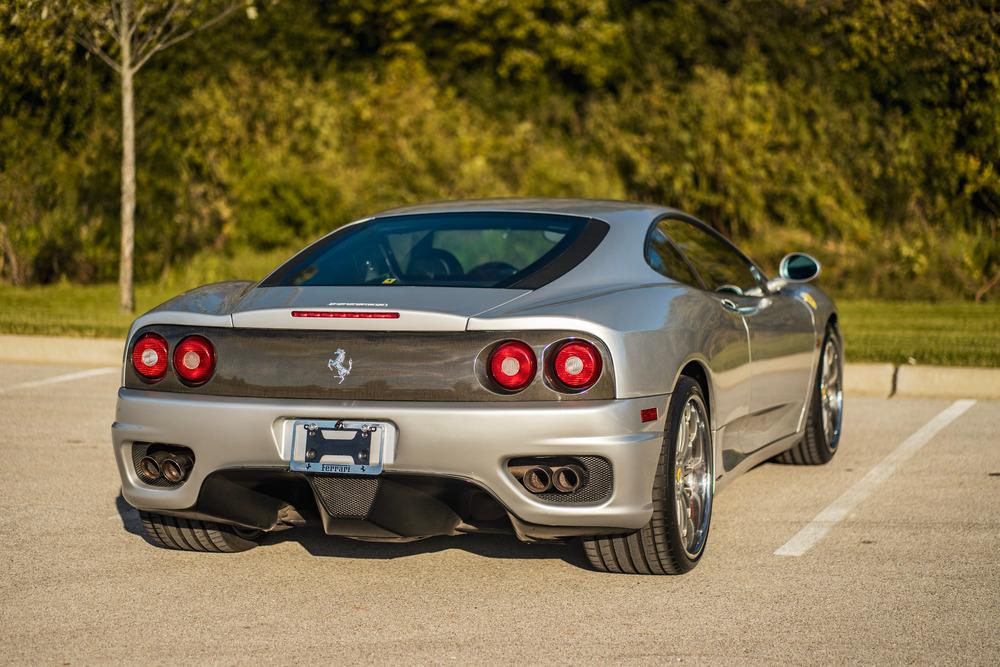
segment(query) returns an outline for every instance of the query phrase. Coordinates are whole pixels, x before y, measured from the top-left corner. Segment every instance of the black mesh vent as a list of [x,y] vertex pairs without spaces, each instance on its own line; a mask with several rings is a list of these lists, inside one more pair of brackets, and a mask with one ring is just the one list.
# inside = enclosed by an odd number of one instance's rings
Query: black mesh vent
[[532,497],[545,502],[564,504],[596,503],[605,500],[610,496],[613,486],[613,477],[611,464],[606,458],[595,456],[573,456],[587,472],[587,481],[580,489],[571,493],[564,493],[553,491],[537,494],[532,494]]
[[380,478],[368,476],[309,476],[309,480],[325,510],[331,517],[345,519],[366,519],[373,505],[380,486]]
[[140,471],[139,464],[140,459],[144,457],[149,449],[155,445],[152,443],[133,443],[131,452],[133,467],[138,477],[144,484],[155,487],[176,488],[183,484],[174,484],[161,477],[155,480],[151,480]]

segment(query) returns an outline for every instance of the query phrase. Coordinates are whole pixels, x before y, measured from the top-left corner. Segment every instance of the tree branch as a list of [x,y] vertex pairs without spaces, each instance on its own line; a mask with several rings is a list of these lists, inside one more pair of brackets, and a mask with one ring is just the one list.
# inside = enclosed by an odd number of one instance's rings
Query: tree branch
[[117,43],[119,39],[119,34],[114,31],[106,25],[105,21],[98,20],[96,22],[101,29],[102,29]]
[[110,67],[118,74],[122,75],[122,68],[121,64],[111,58],[109,54],[94,40],[89,36],[83,33],[73,32],[71,35],[72,39],[91,53],[99,58]]
[[134,32],[137,32],[139,27],[143,22],[149,12],[149,5],[146,3],[140,3],[138,9],[133,9],[133,22]]
[[163,41],[158,44],[151,44],[147,53],[143,54],[133,65],[133,71],[138,71],[154,55],[190,37],[195,34],[213,26],[227,18],[245,3],[241,0],[230,3],[223,11],[199,25],[192,27],[172,37],[176,29],[169,31]]
[[151,45],[155,46],[156,41],[161,37],[163,31],[170,22],[173,15],[179,6],[179,2],[173,2],[166,12],[159,24],[149,30],[137,43],[133,52],[135,55],[134,62],[144,62],[147,54],[146,51],[147,47]]
[[[121,27],[121,14],[119,10],[119,6],[117,0],[110,0],[110,14],[115,27],[120,33]],[[88,3],[92,8],[94,7],[93,3]]]
[[[80,4],[84,5],[87,10],[87,15],[91,16],[104,15],[109,15],[108,7],[103,4],[99,4],[91,0],[79,0]],[[110,15],[112,19],[116,18],[114,14],[114,5],[112,2]]]

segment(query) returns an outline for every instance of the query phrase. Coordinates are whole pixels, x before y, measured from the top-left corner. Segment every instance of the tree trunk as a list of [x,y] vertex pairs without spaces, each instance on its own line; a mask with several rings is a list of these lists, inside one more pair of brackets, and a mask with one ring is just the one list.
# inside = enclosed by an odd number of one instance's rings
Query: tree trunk
[[999,284],[1000,284],[1000,270],[996,274],[976,291],[974,297],[975,303],[979,304],[988,292]]
[[133,84],[133,74],[130,49],[132,40],[124,28],[131,23],[131,1],[125,0],[122,4],[122,37],[119,41],[121,52],[122,151],[121,180],[121,239],[119,281],[120,308],[122,312],[130,313],[135,311],[134,292],[134,225],[136,184],[135,179],[135,138]]
[[10,240],[5,223],[0,223],[0,277],[2,277],[2,273],[6,263],[9,261],[10,267],[9,274],[13,285],[19,286],[23,283],[16,252]]

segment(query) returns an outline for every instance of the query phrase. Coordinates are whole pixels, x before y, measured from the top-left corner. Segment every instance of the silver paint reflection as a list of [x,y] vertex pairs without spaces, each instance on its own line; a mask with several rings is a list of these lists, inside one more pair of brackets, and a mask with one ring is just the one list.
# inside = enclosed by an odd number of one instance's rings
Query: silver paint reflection
[[[551,524],[638,527],[649,513],[651,486],[649,466],[659,445],[650,429],[663,429],[663,422],[642,425],[637,417],[639,408],[656,406],[662,415],[680,373],[695,363],[709,379],[704,420],[715,444],[711,469],[720,487],[741,472],[793,445],[802,435],[807,399],[820,375],[824,379],[824,424],[839,424],[842,409],[841,376],[831,368],[818,366],[824,333],[837,314],[831,299],[813,284],[784,283],[777,292],[755,296],[715,293],[673,281],[650,268],[644,258],[644,241],[649,228],[659,217],[679,214],[674,209],[644,204],[579,200],[503,199],[418,205],[386,214],[456,211],[546,212],[600,219],[611,225],[607,237],[582,263],[549,284],[534,291],[395,287],[325,288],[259,288],[243,281],[204,287],[176,297],[136,320],[128,339],[144,326],[171,325],[267,330],[448,332],[459,333],[576,331],[602,344],[609,358],[606,372],[613,375],[614,400],[586,407],[587,401],[556,401],[550,390],[531,392],[538,400],[430,408],[415,402],[393,403],[394,413],[408,415],[400,428],[400,466],[409,471],[466,475],[521,511],[521,519]],[[116,441],[121,445],[131,437],[160,438],[167,442],[205,441],[210,463],[218,467],[274,464],[273,457],[256,457],[246,439],[256,437],[244,427],[245,408],[207,396],[185,396],[178,393],[128,390],[120,399]],[[569,447],[577,454],[597,452],[615,458],[616,499],[606,508],[551,508],[526,498],[498,472],[502,456],[565,453]],[[269,418],[365,416],[390,407],[363,400],[335,400],[318,407],[298,401],[234,401]],[[291,318],[295,308],[329,308],[331,303],[388,304],[363,308],[399,311],[399,319]],[[202,421],[237,426],[243,437],[230,445],[204,439],[180,424],[191,416],[186,405],[199,405]],[[127,467],[123,469],[125,498],[146,508],[182,506],[171,495],[186,491],[147,491],[129,479]],[[478,358],[456,353],[450,361],[464,375],[473,379]],[[578,419],[592,409],[615,423]],[[174,420],[166,423],[157,416],[165,401]],[[270,350],[274,373],[280,372],[279,350]],[[486,416],[503,411],[515,419],[499,421]],[[399,359],[403,370],[420,357]],[[457,459],[447,459],[446,452],[461,451]],[[356,362],[363,351],[350,348]],[[548,342],[531,342],[541,351]]]

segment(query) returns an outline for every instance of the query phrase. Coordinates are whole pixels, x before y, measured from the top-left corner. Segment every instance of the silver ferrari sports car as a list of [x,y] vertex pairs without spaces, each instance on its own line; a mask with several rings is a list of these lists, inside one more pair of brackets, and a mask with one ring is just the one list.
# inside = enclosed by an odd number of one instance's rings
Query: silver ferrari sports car
[[678,210],[643,204],[605,201],[507,199],[428,204],[393,210],[344,226],[308,246],[259,282],[226,282],[191,290],[139,317],[130,328],[112,437],[125,500],[139,510],[148,539],[161,547],[227,553],[251,548],[263,534],[316,522],[327,534],[383,542],[476,532],[511,532],[523,541],[579,540],[592,567],[610,572],[669,574],[690,571],[705,553],[715,493],[743,471],[772,458],[791,464],[822,464],[836,454],[842,418],[842,343],[835,306],[822,291],[807,283],[821,270],[816,260],[800,252],[787,255],[772,278],[715,230]]

